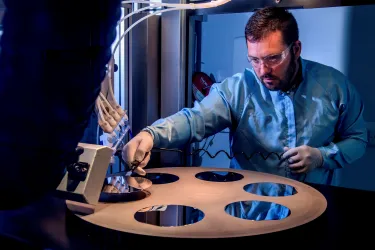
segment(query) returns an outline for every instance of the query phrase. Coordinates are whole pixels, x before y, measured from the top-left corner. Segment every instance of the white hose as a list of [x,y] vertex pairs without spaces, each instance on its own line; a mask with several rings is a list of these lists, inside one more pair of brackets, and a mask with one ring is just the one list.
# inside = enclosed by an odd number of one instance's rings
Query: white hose
[[201,3],[195,4],[196,3],[184,4],[170,4],[157,2],[138,0],[132,0],[130,1],[122,1],[122,3],[135,3],[148,4],[152,4],[156,6],[163,7],[181,8],[188,9],[195,9],[210,8],[220,6],[232,0],[218,0],[216,1],[214,0],[210,2],[205,3]]
[[128,124],[120,137],[117,141],[115,145],[112,148],[114,152],[116,152],[118,148],[118,147],[123,140],[128,131],[129,131],[130,127]]
[[100,92],[100,96],[103,102],[104,101],[106,103],[111,112],[115,111],[111,105],[103,94],[103,93]]
[[121,21],[117,22],[120,24],[122,22],[133,15],[143,11],[146,10],[154,8],[156,6],[146,6],[148,7],[141,8],[128,14],[119,20]]
[[133,28],[139,23],[144,20],[152,16],[165,12],[176,10],[182,10],[184,9],[176,8],[169,8],[171,9],[166,9],[157,11],[146,16],[138,20],[126,29],[126,30],[121,36],[115,46],[114,49],[113,53],[115,53],[121,41],[129,31]]
[[104,117],[102,109],[101,110],[100,100],[101,99],[97,98],[96,103],[96,108],[97,106],[99,116],[102,121],[106,121]]
[[216,0],[218,1],[213,0],[212,2],[193,4],[195,3],[187,4],[170,4],[157,2],[138,0],[133,0],[129,1],[124,1],[121,3],[135,3],[150,4],[154,5],[154,6],[150,6],[139,9],[127,15],[119,21],[121,22],[125,20],[131,16],[144,10],[150,9],[155,7],[155,6],[159,7],[170,7],[170,9],[160,10],[155,12],[140,19],[129,27],[121,36],[116,44],[114,48],[113,54],[114,54],[122,40],[129,31],[142,21],[154,15],[169,11],[176,10],[196,9],[209,8],[216,7],[224,4],[232,0]]

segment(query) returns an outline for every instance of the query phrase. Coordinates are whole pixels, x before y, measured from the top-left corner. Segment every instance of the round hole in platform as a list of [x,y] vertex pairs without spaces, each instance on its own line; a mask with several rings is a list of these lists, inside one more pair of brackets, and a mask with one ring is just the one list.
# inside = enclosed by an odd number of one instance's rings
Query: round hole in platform
[[143,199],[149,196],[150,194],[146,189],[153,185],[151,181],[145,178],[141,177],[134,177],[119,175],[111,175],[106,178],[99,199],[100,202],[110,203],[134,201]]
[[259,183],[254,183],[248,184],[244,186],[244,190],[249,193],[262,196],[281,197],[294,195],[297,193],[296,189],[292,186],[285,184],[277,183],[265,182],[261,182]]
[[147,207],[140,210],[135,213],[134,218],[139,222],[161,227],[173,227],[184,226],[196,223],[200,221],[204,218],[204,214],[201,210],[189,206],[179,205],[156,205]]
[[225,208],[225,212],[231,216],[247,220],[259,221],[270,220],[282,220],[290,215],[290,209],[282,205],[275,203],[271,202],[252,200],[247,201],[240,201],[228,204]]
[[154,184],[158,185],[162,184],[166,184],[175,182],[179,180],[179,177],[175,175],[166,173],[146,173],[146,175],[145,176],[141,176],[135,173],[133,173],[132,176],[137,177],[141,177],[145,178],[149,180]]
[[229,182],[238,181],[244,178],[244,176],[240,174],[234,172],[222,171],[204,171],[206,172],[201,172],[195,175],[196,178],[206,181],[217,182]]

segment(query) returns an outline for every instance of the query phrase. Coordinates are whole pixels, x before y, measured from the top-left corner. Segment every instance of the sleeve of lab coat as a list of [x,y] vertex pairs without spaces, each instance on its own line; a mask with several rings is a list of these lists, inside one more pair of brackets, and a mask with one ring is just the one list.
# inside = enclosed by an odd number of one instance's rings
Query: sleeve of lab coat
[[363,117],[364,109],[364,104],[359,94],[355,88],[351,83],[347,83],[347,87],[342,92],[342,97],[339,104],[340,115],[335,140],[328,145],[327,146],[319,147],[323,157],[323,168],[331,169],[342,168],[352,163],[362,157],[365,153],[368,140],[367,130],[365,121]]
[[154,146],[158,147],[173,148],[177,148],[185,146],[190,143],[200,141],[207,137],[217,133],[232,125],[233,117],[230,102],[227,98],[228,94],[230,95],[229,79],[225,79],[221,84],[214,84],[211,88],[209,95],[204,98],[201,102],[195,102],[193,108],[185,108],[175,114],[165,118],[159,119],[150,126],[145,128],[144,130],[149,131],[152,135],[154,139]]

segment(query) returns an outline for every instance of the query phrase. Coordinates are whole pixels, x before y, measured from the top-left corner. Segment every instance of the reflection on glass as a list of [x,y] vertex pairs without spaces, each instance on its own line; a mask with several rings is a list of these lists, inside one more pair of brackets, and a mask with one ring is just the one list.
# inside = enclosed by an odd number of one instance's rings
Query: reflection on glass
[[99,200],[101,202],[121,202],[138,200],[146,198],[150,193],[143,191],[148,188],[152,185],[151,181],[145,178],[141,177],[134,177],[119,175],[111,175],[105,179],[105,181]]
[[244,190],[249,193],[258,195],[263,196],[267,196],[280,197],[293,195],[297,193],[296,189],[292,186],[284,184],[274,183],[263,182],[261,183],[252,183],[245,186],[244,185]]
[[208,171],[204,172],[197,173],[195,177],[202,180],[214,182],[231,182],[241,180],[243,177],[243,175],[236,173],[232,172],[220,171]]
[[276,203],[261,201],[251,200],[253,201],[242,201],[236,202],[229,204],[225,207],[225,212],[230,215],[239,218],[249,220],[259,221],[266,220],[280,220],[285,218],[290,215],[290,210],[286,207],[282,205]]
[[177,205],[156,205],[144,208],[135,213],[134,217],[137,221],[148,224],[163,227],[172,227],[183,226],[193,224],[198,222],[204,218],[204,214],[201,210],[189,206]]
[[[166,184],[178,181],[179,179],[179,177],[175,175],[171,174],[163,173],[148,173],[144,176],[141,176],[151,181],[153,185],[154,184]],[[133,173],[132,176],[140,176],[139,174]]]

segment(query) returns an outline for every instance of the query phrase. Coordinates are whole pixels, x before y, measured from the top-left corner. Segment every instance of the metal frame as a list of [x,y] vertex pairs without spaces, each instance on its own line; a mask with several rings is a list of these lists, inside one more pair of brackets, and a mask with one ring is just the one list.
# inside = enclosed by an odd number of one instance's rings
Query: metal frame
[[[193,105],[192,84],[192,80],[193,72],[198,72],[201,68],[201,41],[202,33],[201,35],[202,27],[202,22],[206,21],[206,16],[201,15],[199,16],[190,15],[189,18],[188,28],[189,28],[188,32],[187,63],[187,78],[186,87],[187,85],[186,93],[187,99],[186,103],[186,107],[191,108]],[[196,157],[192,156],[186,156],[186,166],[193,166],[200,165]],[[193,148],[198,148],[200,143],[193,143],[188,149],[187,154],[189,155],[193,150]]]
[[[188,52],[187,45],[188,16],[186,10],[180,10],[163,13],[161,20],[161,85],[160,114],[162,118],[173,114],[179,111],[184,107],[186,107],[187,99],[187,88],[186,84],[187,80],[187,56]],[[177,166],[186,165],[186,157],[180,154],[171,152],[164,152],[160,154],[163,166]],[[185,0],[166,0],[165,3],[186,3]]]
[[275,6],[293,9],[304,8],[321,8],[332,7],[347,6],[366,5],[370,5],[375,4],[375,0],[307,0],[309,1],[303,0],[232,0],[226,4],[219,6],[215,8],[203,9],[198,9],[193,12],[192,15],[222,14],[234,13],[249,12],[253,12],[254,10],[268,6]]
[[[188,80],[188,61],[187,57],[190,50],[187,46],[189,43],[187,39],[189,37],[188,32],[188,16],[186,11],[181,10],[163,13],[161,17],[161,81],[160,104],[160,116],[165,117],[173,114],[179,111],[186,106],[189,95],[188,87],[186,83]],[[187,166],[187,157],[178,153],[168,152],[162,152],[160,155],[160,162],[162,167],[173,166]],[[178,222],[185,219],[186,210],[179,214],[179,211],[175,211],[175,216],[159,219]],[[186,0],[166,0],[165,3],[186,3]]]
[[[129,99],[129,118],[131,127],[134,135],[140,132],[145,127],[159,118],[159,109],[160,69],[160,16],[155,15],[143,21],[133,28],[129,33],[129,84]],[[130,25],[148,14],[146,13],[137,13],[130,18]]]

